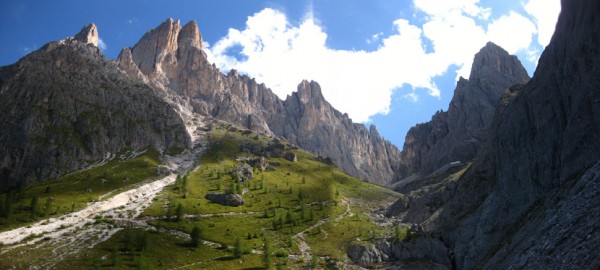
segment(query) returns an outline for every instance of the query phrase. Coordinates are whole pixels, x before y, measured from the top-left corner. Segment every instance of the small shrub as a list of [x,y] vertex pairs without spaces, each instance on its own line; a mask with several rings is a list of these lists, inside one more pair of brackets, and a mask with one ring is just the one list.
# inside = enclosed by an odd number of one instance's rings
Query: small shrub
[[289,256],[289,252],[283,249],[280,249],[275,252],[275,256],[279,258],[287,258]]

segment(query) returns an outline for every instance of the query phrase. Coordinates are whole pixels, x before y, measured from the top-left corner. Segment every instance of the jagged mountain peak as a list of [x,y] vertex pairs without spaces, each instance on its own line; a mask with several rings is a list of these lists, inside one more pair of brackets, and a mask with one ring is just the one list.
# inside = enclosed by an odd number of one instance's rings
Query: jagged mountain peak
[[202,48],[202,38],[197,24],[194,19],[186,24],[182,27],[179,33],[178,40],[178,44],[181,48],[181,46],[191,46],[199,48]]
[[99,40],[98,31],[96,26],[94,23],[90,23],[82,28],[82,30],[77,34],[74,37],[75,40],[88,44],[91,44],[97,47],[98,45]]
[[475,55],[469,79],[483,78],[489,76],[494,76],[499,73],[505,75],[510,76],[522,81],[527,81],[529,78],[527,72],[517,57],[509,54],[506,50],[492,42],[487,42],[487,44]]
[[[265,85],[235,70],[230,70],[226,76],[213,64],[209,62],[202,48],[202,38],[196,22],[192,20],[179,29],[179,22],[168,19],[154,29],[147,32],[133,48],[125,48],[119,57],[119,66],[124,72],[149,84],[170,90],[177,94],[191,98],[195,109],[203,114],[267,134],[280,136],[297,145],[316,154],[329,157],[351,175],[380,184],[390,181],[393,177],[392,164],[398,160],[399,152],[391,143],[382,139],[376,131],[369,137],[369,131],[362,125],[353,123],[347,114],[343,114],[333,108],[323,95],[319,84],[314,81],[305,80],[299,84],[296,91],[282,100]],[[373,160],[377,160],[377,166],[372,165]]]
[[322,94],[320,85],[316,82],[315,81],[311,81],[303,80],[298,86],[297,90],[297,94],[299,98],[302,103],[307,103],[311,101],[314,102],[320,102],[325,100]]
[[408,179],[412,174],[425,176],[449,163],[457,161],[469,161],[473,159],[479,150],[480,145],[486,139],[487,129],[491,122],[498,103],[503,94],[513,85],[526,83],[529,79],[528,74],[516,56],[509,54],[506,50],[489,41],[474,57],[471,73],[469,80],[460,77],[455,90],[447,112],[436,113],[430,122],[418,125],[410,129],[406,137],[401,164],[397,179]]
[[[161,66],[156,64],[161,62],[170,54],[168,53],[176,52],[178,47],[177,43],[178,39],[178,35],[181,29],[179,21],[174,21],[171,17],[162,23],[157,27],[148,31],[132,49],[131,49],[134,62],[138,65],[139,69],[145,74],[149,74],[160,70]],[[169,62],[173,62],[175,59],[166,59]]]

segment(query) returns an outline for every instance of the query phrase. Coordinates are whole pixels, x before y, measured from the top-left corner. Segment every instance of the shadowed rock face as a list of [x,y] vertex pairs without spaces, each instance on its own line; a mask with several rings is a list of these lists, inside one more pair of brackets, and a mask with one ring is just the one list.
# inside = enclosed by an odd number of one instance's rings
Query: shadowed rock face
[[179,22],[168,19],[156,28],[147,32],[133,48],[123,50],[119,59],[119,66],[131,76],[143,80],[156,87],[163,87],[183,96],[191,98],[197,111],[212,117],[265,133],[283,137],[292,143],[321,156],[329,157],[345,171],[354,176],[379,184],[384,184],[393,180],[396,164],[400,158],[398,149],[380,136],[373,125],[369,131],[363,124],[354,124],[348,116],[337,111],[325,100],[317,83],[305,81],[300,83],[296,92],[287,97],[285,101],[280,99],[267,87],[246,76],[240,75],[234,70],[225,75],[206,59],[206,55],[202,50],[200,33],[195,22],[190,22],[181,28]]
[[171,107],[156,96],[151,88],[123,74],[116,65],[103,57],[97,47],[97,29],[91,23],[73,38],[47,44],[43,48],[24,57],[16,64],[0,68],[0,148],[0,189],[20,183],[57,177],[103,159],[108,154],[114,154],[122,150],[140,150],[150,147],[165,149],[175,146],[186,147],[191,143],[180,117]]
[[440,111],[433,116],[430,122],[420,124],[410,129],[406,137],[397,178],[403,179],[415,174],[425,176],[446,164],[456,161],[468,162],[475,157],[486,138],[486,134],[501,96],[513,85],[526,83],[529,79],[528,75],[516,56],[510,55],[503,49],[489,41],[475,56],[469,79],[460,78],[447,112]]
[[[592,0],[562,1],[562,9],[553,38],[543,53],[533,78],[525,85],[514,87],[502,97],[489,128],[489,136],[477,155],[470,171],[458,181],[421,198],[430,197],[432,201],[443,199],[442,206],[431,216],[419,221],[427,231],[439,234],[453,250],[457,268],[462,269],[532,269],[598,269],[600,261],[597,255],[600,248],[600,237],[598,224],[600,209],[600,113],[600,2]],[[409,200],[408,217],[416,210]]]

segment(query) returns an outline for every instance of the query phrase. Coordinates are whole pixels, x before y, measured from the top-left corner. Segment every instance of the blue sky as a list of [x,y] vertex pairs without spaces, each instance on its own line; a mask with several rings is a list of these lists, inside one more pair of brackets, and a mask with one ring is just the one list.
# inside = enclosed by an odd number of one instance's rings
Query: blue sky
[[94,22],[98,27],[104,54],[109,58],[115,59],[122,48],[133,46],[146,31],[157,26],[167,18],[180,19],[183,24],[191,20],[197,20],[209,58],[225,73],[234,68],[266,84],[283,99],[292,92],[302,79],[316,80],[321,84],[324,96],[339,110],[347,113],[357,122],[376,124],[380,133],[401,148],[407,130],[417,123],[428,121],[434,112],[441,109],[447,110],[458,76],[468,77],[473,55],[490,39],[518,56],[531,75],[541,52],[550,39],[560,7],[559,0],[457,0],[335,1],[331,0],[315,1],[160,1],[156,0],[110,1],[30,1],[2,0],[0,6],[0,65],[12,64],[29,52],[39,48],[48,42],[74,35],[87,23]]

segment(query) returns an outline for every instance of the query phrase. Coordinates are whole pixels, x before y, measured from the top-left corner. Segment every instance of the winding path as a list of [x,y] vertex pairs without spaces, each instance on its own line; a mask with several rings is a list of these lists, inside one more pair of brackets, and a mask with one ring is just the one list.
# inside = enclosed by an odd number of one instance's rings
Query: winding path
[[[318,222],[302,231],[291,237],[299,241],[298,245],[300,252],[299,257],[305,258],[305,260],[310,262],[312,259],[312,255],[310,252],[311,248],[306,241],[304,234],[308,231],[312,230],[323,225],[328,222],[331,218],[325,218],[318,221]],[[350,206],[345,198],[342,198],[340,201],[341,204],[346,206],[346,210],[344,212],[334,219],[335,224],[336,223],[340,222],[343,218],[347,217],[351,217],[353,215],[350,210]],[[296,260],[298,259],[298,255],[290,255],[289,258]]]

